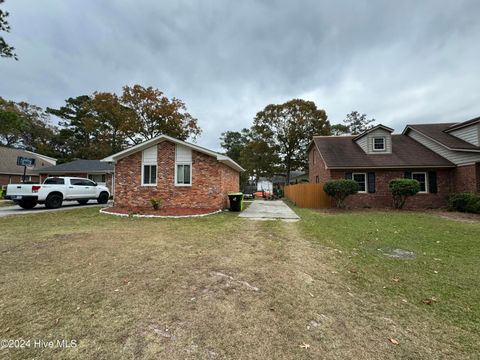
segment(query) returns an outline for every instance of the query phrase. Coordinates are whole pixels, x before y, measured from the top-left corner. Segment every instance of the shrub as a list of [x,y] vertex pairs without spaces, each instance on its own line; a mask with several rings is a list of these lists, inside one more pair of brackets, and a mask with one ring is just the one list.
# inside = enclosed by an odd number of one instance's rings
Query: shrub
[[455,193],[457,194],[452,194],[448,197],[447,201],[448,209],[454,211],[465,212],[480,213],[480,194],[476,193]]
[[393,204],[394,208],[399,209],[403,207],[405,203],[407,198],[416,194],[420,191],[420,184],[417,180],[411,179],[397,178],[399,179],[392,179],[389,183],[389,188],[392,193],[393,197]]
[[160,199],[150,199],[150,202],[154,210],[158,210],[161,206],[161,204],[162,200]]
[[352,180],[344,179],[338,180],[330,180],[324,183],[323,188],[326,194],[334,199],[336,207],[341,208],[345,208],[345,199],[350,195],[356,194],[359,189],[358,183]]

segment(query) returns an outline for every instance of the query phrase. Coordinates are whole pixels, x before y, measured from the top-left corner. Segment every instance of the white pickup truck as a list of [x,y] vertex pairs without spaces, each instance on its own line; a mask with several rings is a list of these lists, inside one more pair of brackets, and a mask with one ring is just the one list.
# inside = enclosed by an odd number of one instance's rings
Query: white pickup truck
[[110,196],[108,188],[104,186],[101,186],[90,180],[85,178],[69,177],[49,177],[41,184],[8,184],[5,198],[12,200],[24,209],[31,209],[38,204],[45,204],[45,207],[49,209],[59,208],[64,200],[74,200],[81,204],[85,204],[90,200],[96,200],[100,204],[106,204]]

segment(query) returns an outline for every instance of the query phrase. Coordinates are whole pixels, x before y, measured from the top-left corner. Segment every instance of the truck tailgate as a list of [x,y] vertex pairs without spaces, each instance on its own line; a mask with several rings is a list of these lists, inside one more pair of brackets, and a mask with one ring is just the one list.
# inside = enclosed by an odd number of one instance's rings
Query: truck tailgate
[[7,191],[6,195],[10,197],[12,196],[33,195],[32,184],[9,184],[7,187]]

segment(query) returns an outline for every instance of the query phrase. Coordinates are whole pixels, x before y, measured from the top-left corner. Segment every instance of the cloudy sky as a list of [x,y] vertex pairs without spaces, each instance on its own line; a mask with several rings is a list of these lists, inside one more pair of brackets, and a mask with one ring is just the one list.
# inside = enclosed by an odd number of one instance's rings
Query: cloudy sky
[[270,103],[281,103],[295,97],[314,100],[318,107],[325,109],[332,123],[339,123],[351,110],[357,110],[400,132],[407,122],[461,121],[480,115],[480,1],[401,0],[278,1],[256,0],[229,1],[213,0],[170,1],[148,0],[6,0],[2,7],[11,13],[9,20],[13,31],[4,37],[16,48],[20,61],[0,59],[0,96],[16,101],[23,100],[45,107],[59,107],[66,98],[98,91],[120,92],[123,85],[139,84],[158,88],[171,97],[175,96],[185,101],[188,109],[198,120],[204,132],[197,143],[218,150],[220,132],[250,126],[255,113]]

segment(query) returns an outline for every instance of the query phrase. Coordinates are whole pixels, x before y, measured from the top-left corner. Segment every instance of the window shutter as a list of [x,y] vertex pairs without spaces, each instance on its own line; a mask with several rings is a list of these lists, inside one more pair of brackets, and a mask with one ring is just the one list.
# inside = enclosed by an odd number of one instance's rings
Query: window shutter
[[438,189],[437,188],[437,175],[435,171],[430,171],[429,173],[428,171],[428,176],[429,192],[432,193],[437,193]]
[[412,177],[412,172],[410,171],[405,171],[404,175],[404,179],[405,178],[411,179]]
[[346,173],[345,174],[345,179],[350,179],[351,181],[352,177],[352,172],[348,172]]
[[376,189],[375,188],[375,173],[373,172],[368,172],[367,175],[368,189],[368,193],[375,193]]

